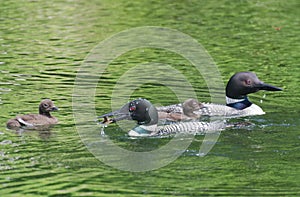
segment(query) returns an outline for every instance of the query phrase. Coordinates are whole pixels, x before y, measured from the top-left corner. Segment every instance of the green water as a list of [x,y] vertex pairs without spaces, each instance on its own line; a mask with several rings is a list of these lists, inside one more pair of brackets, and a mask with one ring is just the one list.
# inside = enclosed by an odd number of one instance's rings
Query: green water
[[[299,84],[300,75],[299,56],[300,4],[296,1],[158,1],[25,1],[1,1],[0,6],[0,147],[0,196],[172,196],[235,196],[299,196],[300,168],[299,164],[300,120]],[[232,74],[239,71],[254,71],[263,81],[283,88],[284,92],[259,92],[250,96],[251,101],[261,106],[267,115],[233,120],[252,122],[250,126],[224,130],[212,150],[204,157],[197,156],[204,136],[196,136],[192,143],[177,160],[164,167],[151,171],[137,173],[117,170],[99,161],[87,149],[76,130],[72,108],[72,96],[77,72],[89,52],[101,41],[121,31],[140,26],[159,26],[174,29],[189,35],[201,43],[214,60],[225,84]],[[196,69],[181,56],[159,49],[136,49],[118,57],[102,75],[95,93],[96,112],[100,115],[110,110],[110,100],[114,85],[125,72],[138,64],[158,62],[171,65],[182,73],[193,86],[199,100],[209,102],[210,97],[206,84],[202,77],[194,74]],[[37,106],[42,98],[51,98],[61,110],[52,114],[59,119],[59,124],[49,131],[30,131],[19,134],[5,128],[6,121],[18,114],[37,112]],[[129,150],[142,151],[154,150],[169,142],[169,138],[130,139],[116,126],[106,127],[106,133],[118,145]],[[133,92],[131,98],[144,97],[157,104],[164,105],[176,103],[177,99],[169,88],[149,83],[143,85]]]

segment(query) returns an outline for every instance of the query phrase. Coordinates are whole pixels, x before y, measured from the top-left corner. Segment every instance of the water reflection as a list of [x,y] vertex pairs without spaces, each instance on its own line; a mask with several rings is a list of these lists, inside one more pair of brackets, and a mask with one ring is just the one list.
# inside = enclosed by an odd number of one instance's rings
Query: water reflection
[[14,133],[19,136],[25,136],[29,135],[32,136],[36,136],[40,138],[41,139],[46,140],[51,138],[53,134],[51,131],[52,130],[48,127],[49,128],[45,128],[31,129],[33,128],[29,129],[23,129],[21,128],[15,131]]

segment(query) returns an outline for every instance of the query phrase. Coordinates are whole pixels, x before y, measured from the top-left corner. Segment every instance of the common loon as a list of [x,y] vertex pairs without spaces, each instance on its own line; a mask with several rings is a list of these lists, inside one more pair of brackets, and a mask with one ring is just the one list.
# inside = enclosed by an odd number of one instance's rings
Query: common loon
[[36,127],[40,127],[49,126],[57,123],[59,121],[53,116],[51,116],[50,112],[58,110],[58,108],[54,105],[53,101],[49,99],[44,99],[46,100],[42,100],[39,106],[39,114],[28,114],[15,117],[17,118],[10,119],[7,123],[7,128],[9,129],[13,129],[17,130],[22,127],[25,127],[33,129]]
[[[183,104],[179,104],[155,108],[150,102],[145,99],[137,99],[126,104],[119,110],[101,116],[98,118],[105,118],[104,123],[108,124],[114,122],[124,119],[129,119],[136,120],[140,126],[136,127],[127,134],[132,136],[155,135],[167,134],[181,132],[206,132],[208,131],[224,129],[226,126],[223,121],[207,122],[194,121],[184,122],[161,126],[158,126],[158,120],[163,119],[168,119],[172,121],[190,120],[194,120],[202,116],[216,116],[235,117],[257,115],[261,115],[265,113],[260,107],[252,103],[248,99],[247,94],[253,93],[260,90],[275,91],[280,91],[283,89],[261,82],[253,72],[239,72],[232,76],[228,82],[226,88],[226,105],[205,103],[200,103],[194,99],[188,99]],[[111,119],[107,119],[113,116],[116,118]]]
[[[202,103],[202,107],[192,113],[202,116],[214,116],[237,117],[248,116],[261,115],[266,113],[258,106],[249,101],[247,94],[254,93],[260,90],[275,91],[281,91],[282,89],[265,83],[259,80],[255,73],[249,72],[238,72],[231,77],[228,82],[226,88],[226,105],[210,103]],[[182,104],[174,104],[176,105],[165,106],[157,108],[158,112],[168,112],[175,111],[183,113],[184,108]]]
[[[116,111],[106,114],[98,117],[100,118],[104,118],[103,124],[108,124],[116,122],[124,119],[137,121],[138,125],[128,132],[128,135],[133,137],[142,136],[158,136],[174,134],[179,133],[188,133],[192,134],[201,133],[205,133],[211,131],[218,131],[225,128],[226,126],[224,121],[205,122],[195,121],[181,122],[177,122],[173,124],[167,124],[163,125],[159,123],[159,120],[166,119],[173,121],[190,120],[195,117],[193,115],[185,114],[183,115],[177,112],[168,112],[168,118],[166,112],[158,112],[156,108],[147,100],[142,98],[140,98],[130,102],[126,104],[120,109]],[[188,99],[184,106],[184,111],[189,110],[194,107],[196,110],[198,107],[198,105],[192,105],[197,103],[193,100]],[[114,116],[116,117],[111,119],[108,118]]]

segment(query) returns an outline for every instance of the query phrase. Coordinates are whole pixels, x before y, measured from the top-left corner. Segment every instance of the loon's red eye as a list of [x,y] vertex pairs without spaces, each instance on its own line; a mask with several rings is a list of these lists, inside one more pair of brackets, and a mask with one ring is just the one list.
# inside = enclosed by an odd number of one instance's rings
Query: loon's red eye
[[246,81],[245,79],[245,84],[247,85],[251,85],[251,80],[247,79]]
[[132,105],[134,106],[130,106],[129,108],[129,111],[132,112],[136,110],[136,106]]

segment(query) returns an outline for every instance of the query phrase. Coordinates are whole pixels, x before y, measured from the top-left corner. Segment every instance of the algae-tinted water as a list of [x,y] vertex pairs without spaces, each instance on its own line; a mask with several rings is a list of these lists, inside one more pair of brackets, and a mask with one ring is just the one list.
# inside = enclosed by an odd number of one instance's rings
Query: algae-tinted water
[[[268,1],[18,1],[1,1],[0,6],[0,110],[0,170],[1,196],[145,196],[191,196],[212,195],[295,196],[299,195],[299,142],[300,138],[299,101],[300,92],[298,87],[300,75],[299,59],[299,1]],[[116,170],[97,160],[87,149],[76,130],[72,108],[72,95],[77,71],[87,55],[101,41],[123,30],[141,26],[160,26],[175,29],[193,37],[205,48],[214,60],[225,83],[232,74],[239,71],[254,71],[263,81],[284,88],[283,92],[260,92],[250,96],[251,100],[263,108],[267,115],[239,119],[235,121],[250,122],[249,126],[225,130],[221,134],[216,144],[206,157],[199,157],[198,152],[204,136],[197,136],[185,152],[176,160],[167,166],[148,172],[135,173]],[[194,87],[199,100],[207,102],[211,99],[205,82],[190,63],[182,57],[161,49],[136,49],[124,54],[113,61],[100,80],[97,88],[95,100],[97,113],[101,114],[110,110],[110,102],[113,89],[119,78],[129,69],[136,65],[158,62],[170,65],[181,72]],[[29,131],[19,134],[5,129],[5,122],[18,114],[37,112],[37,106],[42,98],[52,98],[61,111],[53,113],[61,122],[48,132]],[[169,143],[169,138],[130,139],[118,126],[111,126],[105,129],[108,136],[121,147],[137,151],[150,151]],[[143,97],[158,105],[168,105],[178,101],[174,93],[168,88],[157,84],[147,83],[135,90],[131,98]]]

